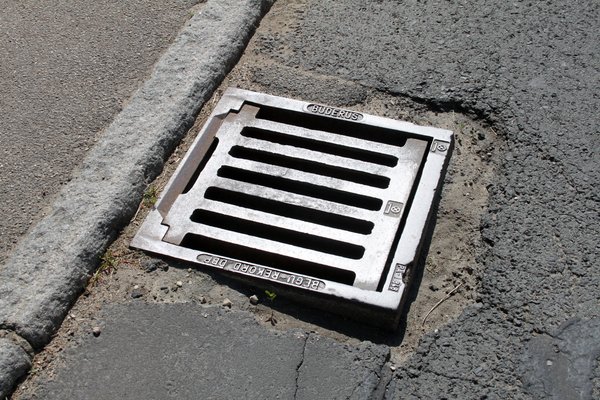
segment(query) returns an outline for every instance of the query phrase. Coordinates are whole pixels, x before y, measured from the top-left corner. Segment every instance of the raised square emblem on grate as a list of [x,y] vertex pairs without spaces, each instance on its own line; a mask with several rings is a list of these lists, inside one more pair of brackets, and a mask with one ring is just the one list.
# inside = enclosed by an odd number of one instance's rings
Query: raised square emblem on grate
[[364,317],[379,325],[396,326],[411,269],[417,260],[452,147],[452,132],[373,116],[347,110],[230,88],[218,104],[132,242],[134,247],[219,269],[267,287],[275,286],[311,302],[359,317]]

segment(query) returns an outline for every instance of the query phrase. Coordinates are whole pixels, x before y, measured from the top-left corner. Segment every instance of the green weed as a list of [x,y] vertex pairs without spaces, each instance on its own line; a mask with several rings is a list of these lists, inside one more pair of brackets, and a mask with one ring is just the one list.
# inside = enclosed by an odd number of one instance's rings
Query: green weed
[[101,259],[101,263],[97,270],[95,271],[90,280],[90,285],[95,285],[99,280],[102,274],[108,275],[113,274],[117,267],[117,260],[113,253],[109,250],[103,255]]
[[147,208],[153,207],[157,200],[157,191],[155,186],[154,185],[150,185],[146,190],[143,195],[142,205]]
[[271,301],[273,301],[276,297],[277,296],[276,293],[266,290],[265,289],[265,294],[266,294],[268,299]]

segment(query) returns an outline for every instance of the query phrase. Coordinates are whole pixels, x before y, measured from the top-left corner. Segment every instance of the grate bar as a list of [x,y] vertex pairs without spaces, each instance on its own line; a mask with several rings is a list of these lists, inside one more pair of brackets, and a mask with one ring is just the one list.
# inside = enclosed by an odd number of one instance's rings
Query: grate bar
[[[310,197],[334,202],[368,210],[380,210],[383,202],[378,198],[363,195],[303,181],[285,178],[281,176],[266,174],[254,171],[227,166],[222,166],[218,172],[218,176],[242,182],[250,183],[264,187],[285,191],[285,192],[303,195]],[[293,177],[293,173],[288,175]]]
[[228,230],[207,225],[197,224],[192,224],[183,228],[179,226],[171,227],[163,239],[166,242],[180,245],[184,238],[188,234],[192,234],[209,237],[219,240],[239,245],[253,248],[261,251],[272,252],[276,248],[278,253],[287,257],[302,259],[314,263],[326,265],[336,268],[345,269],[355,272],[361,269],[363,263],[357,260],[307,248],[280,242],[275,240],[267,239],[248,234]]
[[[265,144],[250,143],[246,140],[243,142],[244,146],[234,146],[229,153],[232,157],[239,159],[244,159],[311,173],[331,177],[380,188],[388,188],[390,179],[383,174],[381,170],[383,167],[377,169],[371,168],[372,164],[362,169],[356,168],[349,168],[350,163],[335,163],[339,161],[339,157],[333,157],[323,154],[295,149],[286,149],[285,146],[281,146],[271,143],[267,145]],[[286,155],[289,151],[297,153],[296,156]]]
[[330,213],[341,215],[351,215],[355,218],[369,221],[377,216],[378,212],[358,208],[325,200],[317,199],[311,197],[287,192],[275,189],[261,187],[256,185],[231,180],[220,177],[214,180],[214,186],[230,190],[235,190],[247,194],[257,196],[263,196],[277,201],[294,205],[318,209]]
[[[361,245],[326,237],[321,235],[317,235],[313,232],[306,232],[298,229],[292,224],[286,228],[281,218],[272,218],[267,222],[258,222],[250,218],[242,218],[228,214],[208,210],[207,207],[195,210],[190,218],[193,222],[250,235],[257,237],[301,247],[339,256],[346,258],[357,260],[363,257],[365,250]],[[232,211],[233,207],[222,207]]]
[[348,229],[334,228],[315,223],[305,221],[298,219],[280,216],[270,213],[206,199],[205,198],[191,214],[195,213],[199,210],[206,210],[212,212],[225,214],[230,216],[255,222],[268,224],[275,227],[288,229],[300,232],[303,232],[329,239],[336,240],[342,237],[344,242],[358,246],[364,243],[365,235],[349,231]]
[[209,187],[205,193],[205,198],[211,200],[273,214],[280,216],[301,220],[365,235],[369,234],[373,231],[374,223],[367,221],[342,215],[330,213],[317,209],[309,207],[291,204],[287,202],[283,202],[260,196],[249,195],[241,192],[215,187]]
[[[205,236],[190,233],[186,235],[180,245],[183,247],[205,253],[219,254],[224,257],[242,261],[245,263],[250,263],[278,269],[285,265],[287,271],[293,272],[348,285],[352,285],[355,279],[355,275],[352,271],[336,268],[321,264],[310,262],[306,260],[284,256],[275,252],[258,250],[247,246],[239,245]],[[262,276],[271,276],[272,271],[268,271],[263,268],[257,268],[257,275]],[[296,278],[293,276],[285,276],[281,275],[282,278],[290,280]]]
[[[272,141],[261,139],[243,135],[244,131],[249,135],[254,130],[242,130],[242,138],[238,143],[242,146],[255,149],[283,155],[289,157],[297,158],[349,169],[361,171],[376,175],[387,176],[393,166],[397,164],[396,157],[391,157],[394,165],[391,166],[372,162],[363,161],[346,156],[331,154],[315,149],[308,149],[295,146],[276,143]],[[360,148],[335,146],[330,146],[330,151],[337,150],[337,152],[354,150],[356,156],[361,155],[372,155],[371,158],[376,159],[387,158],[385,154],[370,152],[362,152]],[[312,143],[324,148],[327,144],[332,145],[331,141],[322,145],[318,142]],[[268,131],[255,131],[263,133]],[[275,135],[279,136],[285,137],[281,135]]]
[[260,174],[283,178],[296,183],[306,183],[345,192],[351,194],[368,197],[372,199],[378,199],[385,195],[387,190],[361,184],[344,180],[306,172],[291,169],[283,167],[261,163],[249,160],[239,159],[235,161],[235,168],[255,172]]
[[355,122],[333,118],[324,118],[318,115],[312,115],[294,110],[283,110],[278,108],[266,106],[261,106],[259,110],[256,114],[256,119],[279,122],[287,125],[291,125],[305,128],[311,130],[328,132],[351,137],[355,137],[363,139],[368,138],[369,141],[397,146],[402,146],[406,139],[410,135],[407,131],[400,134],[399,130],[385,128],[373,125],[359,124],[360,130]]
[[323,141],[319,141],[311,139],[263,129],[251,128],[246,127],[241,132],[242,136],[268,142],[270,142],[285,146],[290,146],[294,148],[300,148],[316,152],[320,154],[326,154],[360,161],[389,167],[393,167],[398,163],[395,157],[385,154],[350,146],[345,146],[338,143]]
[[[379,213],[328,201],[286,192],[274,189],[261,187],[243,182],[234,181],[224,178],[219,177],[211,181],[211,187],[216,187],[225,190],[233,191],[256,197],[265,197],[275,201],[287,204],[293,206],[303,207],[320,210],[324,213],[341,216],[351,216],[356,220],[369,221],[379,218]],[[180,196],[171,212],[164,219],[166,225],[172,225],[180,223],[188,219],[191,214],[205,202],[204,193],[202,196],[193,201],[187,201],[184,195]]]
[[[387,156],[388,157],[395,158],[398,153],[401,153],[404,142],[402,142],[402,146],[389,145],[339,134],[316,130],[312,130],[301,127],[267,120],[255,119],[248,120],[247,126],[259,129],[276,132],[285,132],[286,135],[313,140],[318,142],[333,143],[348,147],[359,149],[368,149],[372,152]],[[357,130],[362,128],[356,127]]]

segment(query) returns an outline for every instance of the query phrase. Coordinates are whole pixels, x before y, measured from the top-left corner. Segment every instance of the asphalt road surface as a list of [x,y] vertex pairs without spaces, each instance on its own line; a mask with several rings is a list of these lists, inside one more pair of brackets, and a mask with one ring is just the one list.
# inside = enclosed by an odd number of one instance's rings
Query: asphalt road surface
[[8,252],[51,203],[53,196],[70,177],[99,133],[121,109],[125,101],[148,75],[152,66],[190,15],[190,9],[199,0],[137,0],[124,2],[106,1],[68,1],[50,2],[1,0],[0,6],[0,178],[0,264],[6,257]]

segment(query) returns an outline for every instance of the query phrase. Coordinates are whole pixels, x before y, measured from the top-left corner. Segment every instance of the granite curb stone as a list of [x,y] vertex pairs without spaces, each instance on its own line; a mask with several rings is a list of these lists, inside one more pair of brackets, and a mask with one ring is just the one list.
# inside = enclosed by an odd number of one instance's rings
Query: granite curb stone
[[31,367],[31,358],[29,354],[17,344],[6,338],[0,337],[0,399],[4,399],[8,396],[17,380],[21,376]]

